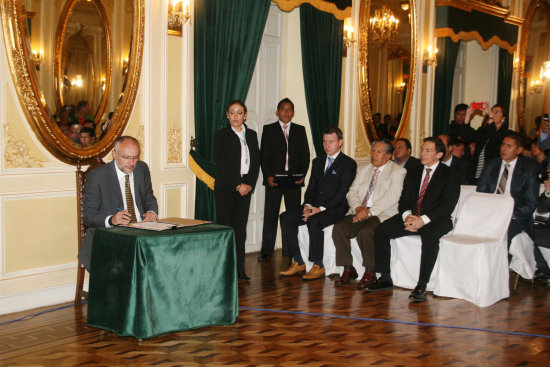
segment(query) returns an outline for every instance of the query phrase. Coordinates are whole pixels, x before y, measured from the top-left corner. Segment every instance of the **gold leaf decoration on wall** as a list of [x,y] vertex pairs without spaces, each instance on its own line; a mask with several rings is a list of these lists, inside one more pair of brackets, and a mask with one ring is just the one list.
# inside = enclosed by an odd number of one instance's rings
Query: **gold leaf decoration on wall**
[[5,137],[4,160],[7,168],[30,168],[43,167],[43,161],[30,155],[28,147],[23,140],[16,140],[11,135],[9,126],[6,122],[4,125]]
[[168,133],[168,152],[167,163],[182,163],[182,138],[180,129],[177,127],[170,127]]
[[135,137],[138,141],[140,145],[141,149],[140,154],[140,158],[143,158],[143,153],[145,145],[144,134],[144,125],[139,125],[138,133],[136,137]]

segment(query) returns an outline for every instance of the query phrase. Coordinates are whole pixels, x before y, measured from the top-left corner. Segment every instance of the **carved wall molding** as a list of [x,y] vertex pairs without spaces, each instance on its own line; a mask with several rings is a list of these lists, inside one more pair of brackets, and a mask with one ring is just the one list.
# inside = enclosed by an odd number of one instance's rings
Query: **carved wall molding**
[[181,129],[177,127],[173,126],[169,128],[168,133],[167,142],[168,140],[168,150],[167,163],[182,163],[182,138]]
[[8,123],[4,123],[3,127],[5,132],[4,160],[7,168],[36,168],[44,166],[44,161],[31,155],[29,148],[23,140],[17,140],[11,135]]

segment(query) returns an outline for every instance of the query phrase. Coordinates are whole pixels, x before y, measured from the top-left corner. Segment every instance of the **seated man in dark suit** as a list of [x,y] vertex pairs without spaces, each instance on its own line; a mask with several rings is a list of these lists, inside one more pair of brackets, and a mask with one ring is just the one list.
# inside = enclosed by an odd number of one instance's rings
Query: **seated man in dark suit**
[[115,141],[114,148],[112,153],[114,160],[90,172],[86,180],[83,191],[84,195],[83,221],[88,230],[80,248],[78,257],[87,270],[90,271],[90,265],[94,228],[126,225],[132,222],[143,221],[154,221],[157,216],[158,208],[157,201],[153,193],[149,169],[146,163],[140,161],[140,144],[135,138],[128,136],[122,136]]
[[485,165],[481,174],[477,187],[477,192],[504,194],[511,195],[514,200],[514,207],[512,219],[508,229],[508,244],[510,245],[512,239],[523,230],[532,238],[534,237],[534,231],[533,214],[537,206],[538,194],[540,185],[537,179],[538,174],[540,170],[540,165],[534,160],[522,155],[524,144],[522,137],[517,132],[508,132],[503,138],[500,150],[500,158],[493,159]]
[[458,174],[462,185],[467,185],[468,183],[467,174],[468,176],[468,161],[464,160],[453,155],[454,145],[454,141],[447,135],[443,134],[438,136],[439,140],[440,138],[445,145],[446,153],[441,162],[455,170]]
[[346,197],[349,188],[355,177],[357,165],[355,161],[340,151],[343,141],[342,131],[337,127],[328,127],[323,134],[323,147],[326,154],[313,159],[311,175],[301,210],[287,211],[281,214],[280,218],[283,247],[283,255],[293,257],[293,262],[286,271],[279,272],[283,276],[291,276],[297,274],[303,274],[305,270],[305,264],[300,253],[298,241],[298,226],[307,225],[309,236],[309,261],[313,262],[314,266],[302,279],[309,280],[324,277],[325,273],[323,262],[324,240],[323,229],[333,224],[345,215],[349,208]]
[[421,237],[422,247],[419,276],[417,285],[408,298],[414,302],[424,301],[426,297],[426,288],[438,255],[440,238],[452,229],[451,215],[460,195],[460,185],[458,177],[455,171],[440,162],[445,154],[445,146],[439,138],[429,137],[424,140],[421,152],[421,160],[422,166],[408,170],[404,181],[403,188],[398,207],[399,213],[379,225],[375,230],[374,238],[375,246],[375,271],[382,274],[376,283],[365,289],[369,292],[388,290],[394,288],[390,273],[390,239],[417,234]]
[[[545,223],[535,223],[535,236],[534,240],[535,246],[534,248],[536,264],[537,268],[534,277],[536,281],[546,282],[550,282],[550,268],[541,251],[540,248],[550,249],[550,220],[546,219]],[[545,214],[550,212],[550,179],[546,179],[544,182],[544,191],[539,198],[537,208],[537,212],[541,214]],[[550,173],[550,170],[546,172]]]
[[398,138],[394,143],[394,163],[395,163],[408,170],[417,167],[421,166],[420,160],[412,156],[411,157],[412,148],[411,144],[409,140],[405,138]]

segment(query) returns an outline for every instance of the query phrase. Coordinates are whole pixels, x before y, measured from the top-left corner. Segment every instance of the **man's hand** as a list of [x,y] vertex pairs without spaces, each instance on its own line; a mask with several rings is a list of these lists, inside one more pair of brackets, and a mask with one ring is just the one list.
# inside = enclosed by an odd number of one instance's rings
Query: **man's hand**
[[252,188],[251,186],[243,183],[241,183],[238,190],[239,194],[244,197],[245,196],[249,194],[251,192]]
[[296,181],[295,182],[296,185],[300,185],[304,182],[305,178],[306,177],[302,177],[300,180]]
[[111,221],[114,225],[126,225],[130,223],[131,217],[131,216],[125,208],[124,210],[120,211],[119,211],[114,215],[112,216]]
[[359,206],[355,208],[356,215],[352,218],[352,222],[355,223],[363,221],[368,219],[371,215],[370,211],[366,208],[362,206]]
[[272,176],[268,177],[267,180],[268,186],[273,188],[274,187],[278,186],[279,185],[275,182],[274,181],[274,177]]
[[406,230],[412,232],[416,232],[425,225],[424,224],[424,223],[420,216],[410,215],[405,219],[404,225]]
[[314,215],[322,211],[321,210],[320,208],[307,205],[305,205],[303,210],[302,217],[304,222],[306,222],[310,216]]
[[155,213],[153,212],[148,212],[143,215],[143,222],[147,222],[156,221],[157,217]]

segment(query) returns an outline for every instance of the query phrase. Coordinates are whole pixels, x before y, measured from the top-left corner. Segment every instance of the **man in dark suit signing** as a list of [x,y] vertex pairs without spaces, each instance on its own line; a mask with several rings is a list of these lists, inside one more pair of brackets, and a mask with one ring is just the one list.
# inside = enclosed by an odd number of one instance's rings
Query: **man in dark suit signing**
[[440,162],[445,154],[445,146],[439,138],[431,137],[424,139],[421,152],[421,166],[407,171],[398,207],[399,213],[379,225],[375,230],[374,238],[375,246],[375,272],[382,274],[376,283],[366,288],[368,292],[388,290],[394,288],[390,273],[390,239],[417,234],[421,237],[422,246],[419,277],[417,285],[408,298],[414,302],[424,301],[426,297],[426,287],[429,280],[438,255],[440,238],[452,229],[451,214],[458,200],[460,192],[460,182],[455,171]]
[[287,270],[279,273],[283,276],[290,276],[304,273],[306,268],[300,252],[298,241],[298,226],[307,225],[309,236],[309,260],[314,263],[313,267],[302,279],[311,280],[324,277],[325,273],[323,262],[324,238],[323,229],[333,224],[345,215],[349,208],[346,198],[347,192],[355,177],[357,165],[355,161],[340,151],[343,141],[342,131],[337,127],[328,127],[323,134],[323,147],[326,154],[319,156],[313,160],[310,180],[305,194],[304,203],[302,210],[286,211],[280,215],[283,246],[283,254],[293,257],[293,262]]
[[534,229],[533,214],[537,206],[539,187],[540,185],[537,178],[541,166],[534,160],[522,155],[523,149],[523,139],[517,132],[508,132],[503,138],[500,149],[500,157],[489,162],[485,165],[478,182],[477,189],[478,192],[505,194],[511,195],[514,200],[514,208],[512,218],[508,230],[508,244],[510,245],[511,240],[522,231],[526,231],[531,238],[534,238]]
[[132,222],[147,221],[154,221],[157,217],[158,208],[157,201],[153,193],[149,169],[146,163],[140,161],[140,144],[135,138],[128,136],[122,136],[115,141],[113,152],[113,161],[90,172],[86,180],[83,191],[83,222],[88,228],[79,251],[78,257],[86,269],[90,270],[90,265],[94,228],[101,227],[110,227],[120,225],[126,225]]
[[[278,103],[277,110],[278,121],[264,126],[262,135],[261,148],[261,166],[264,179],[265,191],[264,219],[261,251],[257,261],[266,261],[270,259],[274,250],[281,200],[284,196],[285,207],[287,211],[294,211],[300,209],[301,191],[309,166],[310,153],[305,128],[293,122],[294,110],[294,104],[290,99],[285,98]],[[290,176],[299,174],[304,175],[294,182],[295,186],[287,187],[279,187],[275,179],[275,175],[286,175]]]

